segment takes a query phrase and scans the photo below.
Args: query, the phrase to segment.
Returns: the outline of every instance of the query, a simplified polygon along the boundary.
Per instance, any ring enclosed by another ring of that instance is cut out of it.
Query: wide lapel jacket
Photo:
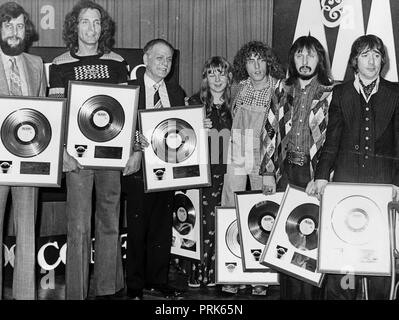
[[[40,57],[31,55],[26,53],[22,53],[21,58],[24,67],[26,80],[28,91],[28,96],[45,96],[46,90],[46,81],[44,73],[43,65],[42,61]],[[2,59],[0,59],[0,95],[8,95],[10,94],[4,67]]]
[[[374,94],[371,101],[374,111],[374,128],[373,147],[368,156],[371,160],[368,160],[369,170],[360,170],[364,163],[365,150],[360,149],[362,136],[360,132],[361,116],[361,105],[359,94],[355,88],[352,80],[335,87],[329,110],[329,120],[326,141],[323,147],[315,175],[316,179],[328,179],[331,171],[335,171],[334,176],[335,181],[386,183],[399,183],[399,161],[395,160],[399,158],[399,88],[396,84],[380,78],[378,92]]]

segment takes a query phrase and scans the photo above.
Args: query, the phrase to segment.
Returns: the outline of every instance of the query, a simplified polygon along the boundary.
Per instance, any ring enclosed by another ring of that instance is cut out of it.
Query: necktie
[[[17,66],[15,57],[11,57],[13,58],[10,58],[11,65],[10,80],[10,94],[13,96],[22,96],[21,81],[20,74]]]
[[[366,96],[366,98],[368,98],[373,90],[376,84],[377,79],[376,79],[371,83],[369,85],[365,85],[359,77],[359,81],[363,89],[363,91]]]
[[[160,108],[164,107],[162,105],[162,104],[159,93],[159,89],[160,85],[156,84],[154,86],[155,93],[154,94],[154,107],[155,109]]]

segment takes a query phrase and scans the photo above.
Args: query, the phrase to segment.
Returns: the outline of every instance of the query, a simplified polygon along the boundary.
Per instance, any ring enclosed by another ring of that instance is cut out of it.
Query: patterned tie
[[[363,89],[364,94],[365,94],[367,99],[368,99],[376,84],[377,80],[376,78],[372,83],[368,84],[370,85],[365,85],[359,77],[359,81]]]
[[[163,106],[160,98],[159,91],[160,86],[159,84],[155,84],[154,87],[155,92],[154,95],[154,107],[155,109],[162,108],[163,108]]]
[[[16,63],[16,59],[17,58],[14,57],[10,58],[11,65],[10,80],[10,94],[13,96],[22,96],[21,81],[20,75],[18,67]]]

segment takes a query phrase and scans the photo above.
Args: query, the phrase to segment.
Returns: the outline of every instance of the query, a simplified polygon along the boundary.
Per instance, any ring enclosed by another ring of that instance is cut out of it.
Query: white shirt
[[[149,75],[144,74],[144,80],[146,96],[146,109],[150,109],[154,108],[154,96],[155,92],[154,85],[157,84],[159,85],[159,94],[162,104],[163,108],[169,108],[171,107],[167,91],[166,86],[163,80],[157,83],[148,76]]]
[[[21,85],[22,95],[24,96],[29,96],[28,89],[26,78],[26,74],[25,70],[24,65],[22,62],[21,55],[17,55],[19,56],[15,56],[16,60],[16,64],[18,68],[21,80]],[[4,54],[2,50],[0,48],[0,54],[4,68],[9,88],[10,88],[10,78],[11,68],[12,64],[10,60],[13,57]]]

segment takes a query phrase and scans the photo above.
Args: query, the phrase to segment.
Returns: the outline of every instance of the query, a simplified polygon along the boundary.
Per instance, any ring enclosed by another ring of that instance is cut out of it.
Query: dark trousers
[[[322,298],[322,289],[282,273],[280,276],[280,298],[284,300],[294,300],[298,299],[309,300],[318,300]],[[277,186],[277,192],[284,192],[288,183],[306,189],[307,183],[311,180],[309,163],[302,166],[290,164],[285,160],[283,174]]]
[[[361,276],[341,275],[336,275],[330,274],[325,276],[324,282],[325,292],[325,298],[329,300],[351,300],[362,299],[361,281],[362,277]],[[391,277],[367,276],[368,290],[368,296],[369,300],[387,300],[389,297],[390,285]]]
[[[128,289],[138,290],[147,287],[154,287],[166,285],[168,281],[168,277],[172,232],[172,216],[173,192],[169,191],[149,193],[144,193],[144,185],[141,177],[134,176],[124,177],[123,185],[124,191],[127,195],[127,277],[126,281]]]

